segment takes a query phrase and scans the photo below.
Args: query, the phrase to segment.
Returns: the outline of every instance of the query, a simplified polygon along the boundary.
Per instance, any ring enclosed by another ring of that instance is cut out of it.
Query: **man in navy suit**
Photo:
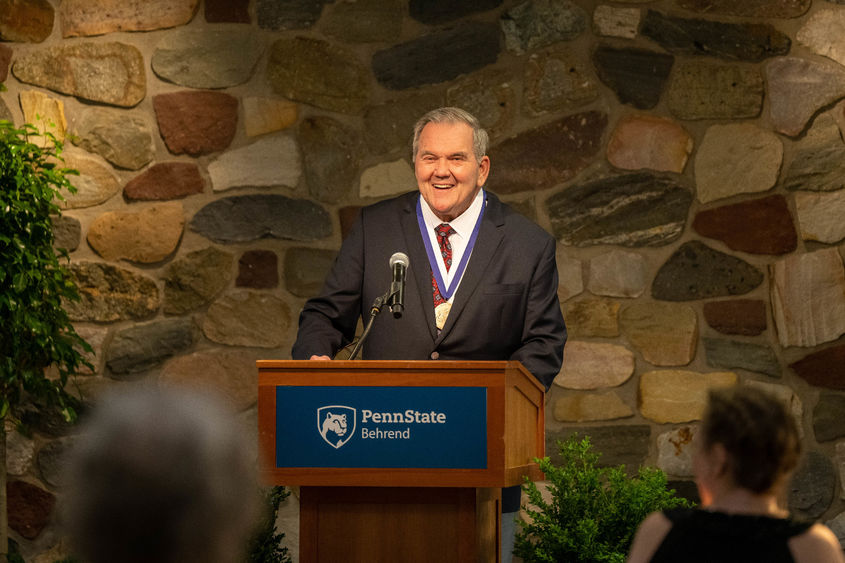
[[[413,158],[418,190],[362,209],[360,217],[345,240],[320,295],[308,301],[301,314],[298,335],[292,351],[293,359],[328,360],[354,338],[359,317],[367,320],[372,303],[387,291],[391,281],[390,256],[401,251],[410,258],[404,295],[404,312],[400,319],[388,314],[377,317],[363,347],[363,359],[448,360],[518,360],[548,389],[561,367],[566,331],[557,294],[558,284],[554,238],[482,188],[490,172],[487,134],[472,115],[457,108],[440,108],[424,115],[414,127]],[[519,487],[506,490],[503,501],[504,512],[515,512],[519,505]]]

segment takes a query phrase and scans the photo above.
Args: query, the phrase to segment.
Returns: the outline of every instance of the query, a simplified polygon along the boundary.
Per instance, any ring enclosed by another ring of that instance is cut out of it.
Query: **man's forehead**
[[[461,122],[443,122],[439,123],[434,122],[426,124],[421,132],[419,141],[420,145],[420,151],[436,149],[440,152],[444,151],[449,152],[471,152],[473,143],[472,129],[468,124]]]

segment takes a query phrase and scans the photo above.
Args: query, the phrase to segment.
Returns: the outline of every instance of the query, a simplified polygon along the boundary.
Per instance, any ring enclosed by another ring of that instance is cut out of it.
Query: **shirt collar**
[[[467,210],[453,220],[448,223],[455,231],[460,236],[466,240],[470,237],[479,217],[484,200],[484,190],[480,188]],[[430,232],[444,222],[436,216],[423,198],[421,208],[424,221]]]

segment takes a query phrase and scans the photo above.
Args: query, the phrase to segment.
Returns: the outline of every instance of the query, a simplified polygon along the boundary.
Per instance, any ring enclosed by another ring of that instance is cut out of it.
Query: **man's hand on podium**
[[[311,360],[331,360],[330,356],[324,355],[313,355],[308,359]]]

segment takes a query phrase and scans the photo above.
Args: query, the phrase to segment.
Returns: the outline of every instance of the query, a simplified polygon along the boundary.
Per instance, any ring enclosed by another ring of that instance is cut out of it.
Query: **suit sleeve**
[[[555,239],[549,238],[541,254],[539,261],[531,279],[521,345],[511,356],[511,360],[519,361],[548,389],[559,372],[563,361],[563,351],[567,336],[558,296],[558,275],[555,256]]]
[[[351,342],[354,337],[361,308],[364,267],[363,250],[364,246],[363,219],[359,217],[343,244],[319,295],[307,301],[300,315],[297,336],[291,352],[293,359],[308,359],[313,355],[325,355],[332,357],[344,346]]]

